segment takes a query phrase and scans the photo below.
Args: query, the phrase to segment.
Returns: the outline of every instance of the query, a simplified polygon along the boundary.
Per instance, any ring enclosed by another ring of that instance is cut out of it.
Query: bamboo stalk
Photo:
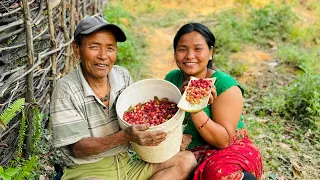
[[[66,12],[67,10],[66,5],[66,1],[62,1],[62,22],[61,24],[64,35],[65,42],[68,42],[70,38],[69,37],[68,31],[66,23]],[[70,66],[69,61],[69,56],[65,56],[64,67],[62,74],[64,74],[69,73],[70,69],[69,64]],[[70,51],[70,45],[66,47],[66,54],[69,55]]]
[[[50,1],[51,0],[46,0],[47,5],[48,21],[49,30],[50,38],[51,49],[50,47],[51,51],[52,50],[56,49],[56,44],[54,28],[53,18],[52,11],[52,5]],[[50,58],[52,63],[51,71],[52,73],[53,83],[53,87],[55,86],[56,82],[56,65],[57,67],[56,58],[56,53],[53,53]]]
[[[82,9],[82,18],[86,16],[86,0],[83,0]]]
[[[77,3],[76,8],[78,18],[77,25],[83,17],[82,14],[83,16],[82,12],[82,8],[80,4],[81,4],[80,0],[77,0],[76,5]]]
[[[26,67],[30,68],[33,66],[34,62],[34,55],[33,42],[32,27],[30,15],[29,10],[28,0],[22,0],[24,21],[26,32],[27,52],[27,58],[28,66]],[[33,121],[32,123],[33,112],[28,110],[27,115],[28,123],[28,127],[26,145],[26,157],[30,157],[32,155],[33,151],[33,145],[32,141],[33,137]],[[26,102],[32,103],[34,101],[33,76],[33,71],[30,71],[30,72],[27,77],[27,87],[26,98]]]
[[[75,28],[75,6],[76,0],[71,0],[70,18],[70,36],[73,36]],[[72,50],[71,55],[71,57],[69,61],[70,65],[69,63],[70,72],[74,67],[75,63],[75,58]]]
[[[80,0],[76,0],[76,24],[79,24],[80,18],[80,13],[81,15],[80,10]]]

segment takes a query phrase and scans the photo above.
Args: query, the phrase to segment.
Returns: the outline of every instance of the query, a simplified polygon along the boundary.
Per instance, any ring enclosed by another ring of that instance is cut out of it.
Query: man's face
[[[93,33],[86,36],[82,39],[81,45],[79,45],[74,42],[73,47],[76,58],[81,60],[83,72],[85,77],[91,79],[102,79],[106,77],[111,70],[114,64],[116,59],[117,49],[117,44],[116,39],[114,35],[111,31],[106,30],[102,30]]]

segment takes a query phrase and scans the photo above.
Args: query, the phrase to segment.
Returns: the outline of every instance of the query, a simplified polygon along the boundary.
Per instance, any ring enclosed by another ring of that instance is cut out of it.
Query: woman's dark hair
[[[174,38],[173,45],[174,51],[176,51],[176,49],[178,42],[183,35],[191,32],[196,31],[198,32],[204,37],[209,48],[209,49],[214,48],[215,42],[215,37],[208,27],[205,26],[199,23],[189,23],[184,25],[179,29]],[[212,60],[209,60],[207,67],[211,69],[212,69]]]

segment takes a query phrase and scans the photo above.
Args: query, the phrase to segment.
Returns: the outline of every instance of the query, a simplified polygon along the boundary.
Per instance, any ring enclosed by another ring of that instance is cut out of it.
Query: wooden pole
[[[65,42],[68,42],[70,40],[68,31],[66,23],[66,12],[67,10],[66,5],[66,1],[62,1],[62,22],[61,24],[64,35]],[[62,74],[66,74],[70,72],[70,67],[68,66],[70,66],[69,62],[70,52],[70,46],[69,44],[66,48],[66,52],[64,64],[64,68]]]
[[[34,61],[34,56],[32,28],[32,22],[30,16],[29,9],[28,0],[22,0],[23,10],[24,23],[25,27],[26,35],[27,57],[27,61],[28,63],[27,67],[29,68],[33,67]],[[26,146],[26,157],[28,157],[32,155],[33,151],[33,111],[29,108],[30,109],[27,113],[28,129],[26,135],[27,133]],[[27,76],[27,87],[26,98],[26,102],[31,103],[34,101],[34,89],[33,84],[34,80],[33,79],[34,73],[32,70]]]
[[[70,36],[73,36],[75,28],[75,8],[76,0],[71,0],[70,18]],[[73,52],[69,54],[71,54],[69,69],[70,67],[70,71],[74,68],[75,62],[75,58]]]
[[[75,15],[76,0],[71,0],[70,16],[70,36],[73,36],[75,23]],[[75,58],[73,52],[73,51],[70,52],[69,67],[71,69],[69,69],[71,72],[74,67],[75,63]]]
[[[56,49],[56,44],[55,35],[53,19],[52,10],[52,5],[50,1],[51,0],[46,0],[47,5],[48,21],[49,30],[50,38],[50,42],[51,48],[49,49],[53,50]],[[56,82],[56,71],[57,64],[56,60],[57,56],[56,53],[53,53],[50,58],[51,60],[52,65],[51,68],[52,77],[53,87],[55,86]]]
[[[86,0],[83,0],[82,9],[82,17],[83,19],[86,15],[86,7],[87,5]]]
[[[81,17],[81,13],[80,10],[81,12],[80,7],[80,0],[76,0],[76,24],[79,24]]]

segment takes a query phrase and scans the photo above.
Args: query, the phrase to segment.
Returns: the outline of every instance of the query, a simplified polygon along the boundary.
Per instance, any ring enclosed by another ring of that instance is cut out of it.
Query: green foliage
[[[13,176],[15,176],[18,172],[19,170],[16,168],[8,168],[4,170],[2,166],[0,166],[0,177],[4,180],[11,180]]]
[[[235,0],[235,2],[246,5],[251,3],[253,0]]]
[[[292,64],[301,69],[305,72],[314,72],[319,68],[315,65],[319,62],[320,58],[316,50],[310,49],[306,49],[300,46],[281,46],[278,51],[277,54],[278,56],[281,60],[281,62],[288,63]]]
[[[285,105],[281,113],[287,118],[293,118],[304,128],[311,128],[312,130],[319,131],[320,119],[319,120],[320,114],[320,74],[315,74],[305,73],[307,74],[300,75],[293,84],[288,87],[285,92]]]
[[[17,175],[10,177],[15,180],[26,179],[37,179],[39,175],[41,166],[46,166],[46,164],[40,164],[40,161],[38,157],[39,154],[43,154],[43,150],[44,146],[50,146],[45,140],[44,127],[43,121],[44,115],[40,112],[39,108],[33,105],[29,105],[27,109],[33,110],[33,126],[31,129],[32,133],[32,147],[27,147],[33,149],[31,150],[29,149],[30,152],[32,152],[31,157],[27,159],[24,158],[23,153],[24,146],[26,134],[26,130],[28,126],[26,122],[26,118],[25,111],[22,111],[22,116],[21,116],[19,132],[18,140],[18,144],[16,148],[14,156],[8,168],[14,169],[18,171]],[[47,173],[49,174],[49,170]]]
[[[176,21],[177,19],[181,19],[186,16],[187,16],[187,12],[185,11],[181,11],[174,9],[164,9],[162,10],[166,12],[162,12],[162,13],[166,13],[166,16],[161,16],[160,14],[158,18],[142,18],[141,21],[142,24],[146,24],[151,26],[154,27],[159,28],[163,28],[176,25]]]
[[[33,147],[35,151],[35,153],[38,153],[40,149],[38,148],[40,144],[39,143],[43,142],[41,141],[41,137],[43,132],[42,131],[43,129],[41,123],[42,125],[43,115],[42,113],[41,115],[39,108],[34,108],[34,119],[33,117],[34,123],[34,139],[33,137],[34,144],[33,142],[34,147]]]
[[[18,145],[16,149],[16,156],[19,157],[20,157],[21,153],[22,153],[22,149],[25,137],[26,125],[26,120],[25,113],[23,110],[21,119],[20,123],[19,136],[18,142]]]
[[[271,92],[270,92],[265,96],[261,97],[259,105],[253,108],[252,111],[257,115],[262,116],[270,116],[279,115],[289,120],[293,120],[301,129],[305,133],[309,129],[310,129],[317,133],[319,132],[320,118],[319,120],[320,114],[320,75],[316,74],[309,73],[305,73],[298,76],[296,80],[292,83],[283,89],[272,86],[269,88],[275,89]]]
[[[244,23],[243,18],[242,18],[237,15],[236,10],[233,9],[222,13],[217,16],[217,22],[219,22],[215,27],[211,28],[212,32],[215,34],[216,38],[215,53],[224,53],[237,52],[242,49],[243,39],[252,39],[251,34],[248,30],[248,25],[245,21]]]
[[[38,158],[37,156],[33,156],[28,160],[24,160],[21,166],[18,166],[14,168],[10,167],[4,170],[2,166],[0,166],[0,177],[4,180],[13,180],[30,179],[34,179],[34,176],[36,174],[31,173],[38,167]],[[31,178],[32,176],[33,178]]]
[[[284,6],[280,5],[276,5],[271,3],[266,6],[262,8],[258,9],[253,9],[250,15],[251,30],[255,36],[255,41],[261,43],[266,43],[270,40],[285,41],[292,30],[293,26],[292,25],[297,21],[297,17],[290,7],[285,5]]]
[[[35,179],[35,177],[33,177],[37,174],[32,173],[39,167],[38,160],[39,160],[38,156],[32,156],[30,159],[25,161],[23,165],[19,168],[19,170],[17,174],[18,175],[14,177],[13,180],[29,179]],[[34,178],[31,178],[32,177]]]
[[[308,26],[296,28],[293,28],[290,34],[289,40],[293,42],[292,43],[305,46],[312,46],[312,47],[320,45],[320,22],[314,22],[316,23],[311,26]],[[320,14],[319,15],[320,17]]]
[[[133,16],[119,3],[113,3],[108,5],[104,11],[104,17],[110,22],[118,25],[124,27],[123,24],[124,21],[126,20],[130,21],[133,20]]]
[[[126,34],[127,40],[118,44],[117,60],[116,64],[126,67],[129,71],[134,80],[142,79],[147,76],[146,71],[142,70],[137,72],[136,69],[147,69],[144,63],[144,59],[145,53],[143,50],[146,45],[145,40],[140,36],[136,37],[131,34],[134,34],[132,27],[132,23],[134,23],[134,19],[130,13],[119,3],[112,3],[104,10],[104,15],[107,20],[118,25],[124,30]]]
[[[7,124],[19,113],[20,113],[24,106],[25,100],[24,98],[20,98],[20,99],[15,100],[9,107],[5,109],[3,113],[0,115],[0,119],[2,119],[2,121],[6,124]]]
[[[230,71],[229,71],[232,76],[238,77],[242,76],[245,71],[247,70],[247,66],[244,64],[238,61],[233,61],[232,65],[231,63],[231,67]]]

